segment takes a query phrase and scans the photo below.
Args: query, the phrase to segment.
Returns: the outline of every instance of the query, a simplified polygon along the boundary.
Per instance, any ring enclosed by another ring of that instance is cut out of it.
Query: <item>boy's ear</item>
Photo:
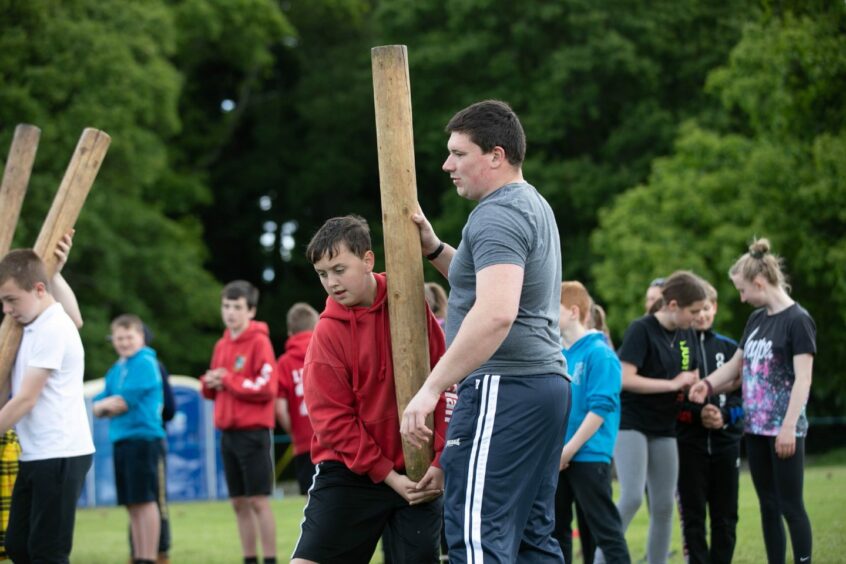
[[[252,320],[255,316],[257,311],[257,307],[249,307],[248,310],[247,315],[248,313],[248,318]]]
[[[714,314],[716,315],[716,314],[718,310],[718,304],[716,301],[712,301],[711,303]]]
[[[41,298],[48,293],[48,291],[46,285],[42,282],[36,282],[34,286],[34,290],[35,290],[38,297]]]
[[[375,255],[372,250],[367,250],[362,258],[365,263],[368,273],[372,272],[375,264]]]

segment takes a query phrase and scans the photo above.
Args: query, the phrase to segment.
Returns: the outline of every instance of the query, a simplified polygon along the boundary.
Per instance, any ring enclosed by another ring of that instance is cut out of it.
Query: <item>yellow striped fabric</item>
[[[4,435],[0,436],[0,560],[8,560],[5,550],[5,537],[9,516],[13,489],[18,472],[18,464],[21,448],[15,431],[10,429]]]

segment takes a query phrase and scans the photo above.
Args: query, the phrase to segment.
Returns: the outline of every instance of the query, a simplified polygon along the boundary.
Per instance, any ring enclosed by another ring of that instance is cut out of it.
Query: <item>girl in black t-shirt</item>
[[[769,563],[785,563],[786,541],[781,518],[787,522],[794,554],[794,562],[811,563],[812,536],[811,527],[803,502],[804,441],[808,427],[805,410],[811,384],[813,360],[816,350],[816,327],[808,312],[790,298],[779,258],[771,254],[768,240],[762,239],[754,242],[730,270],[729,274],[743,301],[757,308],[749,318],[738,349],[732,359],[690,390],[690,399],[701,403],[709,394],[735,388],[742,377],[746,444],[750,470],[759,500],[766,551]]]
[[[644,488],[648,488],[650,521],[647,553],[650,564],[666,562],[671,539],[673,507],[678,471],[678,454],[675,436],[675,421],[681,405],[680,393],[698,381],[694,335],[691,324],[704,306],[706,291],[700,278],[689,272],[679,271],[665,280],[657,311],[636,320],[628,327],[618,352],[622,365],[621,423],[614,454],[621,490],[618,507],[625,530],[642,503]]]

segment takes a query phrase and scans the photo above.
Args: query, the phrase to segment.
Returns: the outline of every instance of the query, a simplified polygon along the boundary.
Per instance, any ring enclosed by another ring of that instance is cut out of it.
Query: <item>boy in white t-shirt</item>
[[[83,395],[84,353],[78,329],[83,324],[74,294],[59,273],[71,246],[71,233],[59,242],[56,254],[59,258],[57,272],[48,283],[45,266],[36,253],[28,249],[10,251],[0,263],[0,297],[4,313],[23,325],[24,333],[12,373],[12,397],[0,411],[0,434],[15,425],[21,445],[20,466],[12,497],[6,544],[7,553],[13,561],[67,562],[71,551],[76,507],[85,476],[92,463],[94,448]]]

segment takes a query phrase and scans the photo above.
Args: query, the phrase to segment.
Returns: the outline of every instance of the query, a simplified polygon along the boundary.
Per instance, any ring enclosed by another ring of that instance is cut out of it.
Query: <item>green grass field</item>
[[[176,563],[240,563],[239,546],[233,513],[226,502],[172,504],[170,508],[174,542],[170,558]],[[814,535],[814,561],[818,564],[846,562],[846,465],[839,461],[837,465],[821,465],[808,468],[805,475],[805,500],[812,523]],[[124,508],[109,508],[86,509],[78,511],[72,561],[85,564],[107,564],[127,562],[127,516]],[[758,564],[765,561],[757,501],[748,471],[741,474],[738,540],[734,562],[738,564]],[[304,501],[302,496],[274,500],[273,506],[277,523],[278,554],[280,562],[286,561],[297,539]],[[634,562],[645,554],[647,528],[647,514],[644,506],[630,526],[627,537]],[[675,564],[683,563],[677,518],[672,547],[676,553],[671,562]],[[381,562],[381,555],[377,553],[373,562]]]

